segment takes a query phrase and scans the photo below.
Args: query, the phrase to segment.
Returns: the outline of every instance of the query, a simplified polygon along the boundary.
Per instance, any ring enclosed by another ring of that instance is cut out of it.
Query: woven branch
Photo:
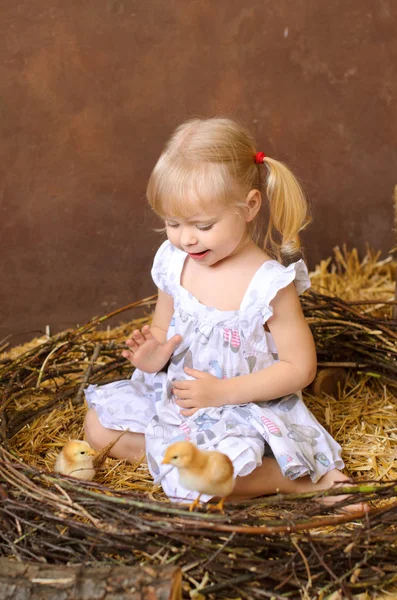
[[[133,322],[135,327],[148,323],[155,296],[90,322],[74,331],[63,332],[15,357],[7,356],[0,362],[0,432],[4,444],[0,451],[0,554],[22,561],[56,564],[177,565],[183,569],[184,585],[209,598],[263,598],[266,589],[273,598],[325,598],[338,590],[344,599],[366,591],[372,596],[377,590],[391,588],[397,581],[395,566],[397,557],[397,481],[363,481],[344,490],[336,489],[327,492],[269,496],[241,504],[227,504],[226,515],[206,514],[205,509],[190,514],[184,506],[153,500],[153,495],[137,487],[137,491],[120,491],[99,483],[88,483],[49,473],[20,461],[13,448],[15,440],[54,409],[61,410],[68,405],[76,412],[83,409],[83,387],[89,383],[101,383],[129,377],[133,369],[121,356],[122,343],[133,326],[130,322],[108,333],[100,328],[116,314],[121,315],[132,308],[141,308],[148,313]],[[397,388],[397,323],[392,319],[390,299],[367,309],[373,300],[348,301],[335,296],[309,291],[302,298],[303,308],[315,338],[320,365],[346,366],[355,372],[385,383],[392,389]],[[337,511],[353,500],[342,497],[347,491],[356,503],[364,499],[372,505],[370,514],[353,515]],[[328,510],[320,502],[328,495],[340,495],[343,500]]]
[[[83,402],[81,381],[100,384],[110,380],[126,378],[131,374],[131,364],[120,356],[121,345],[105,339],[99,332],[100,347],[87,337],[88,332],[112,317],[114,312],[74,331],[66,332],[18,357],[13,361],[7,361],[0,369],[0,393],[4,399],[0,408],[0,418],[7,421],[8,437],[12,437],[24,426],[39,416],[73,397],[75,405]],[[397,388],[397,323],[391,319],[381,319],[363,314],[348,302],[315,292],[307,292],[302,299],[303,310],[314,335],[320,365],[337,366],[348,364],[350,368],[387,378],[388,384]],[[33,406],[20,413],[6,410],[19,396],[31,394]],[[62,385],[54,389],[39,385],[62,379]],[[40,402],[43,390],[50,399],[45,403]],[[154,296],[138,304],[143,307],[147,301],[151,306]],[[118,310],[117,314],[130,310],[133,304]],[[95,347],[98,355],[91,364],[88,358],[92,358]],[[149,322],[149,315],[141,322]]]
[[[186,508],[172,508],[163,502],[153,502],[137,494],[114,492],[103,486],[79,482],[69,478],[51,475],[13,461],[4,449],[0,454],[1,497],[0,512],[3,524],[0,534],[0,547],[2,555],[13,555],[19,560],[84,563],[111,562],[116,554],[119,564],[171,564],[175,561],[194,581],[201,581],[207,572],[209,584],[200,591],[205,596],[217,592],[217,598],[229,597],[236,586],[242,586],[254,597],[258,574],[265,589],[280,585],[280,597],[299,597],[299,590],[308,586],[307,568],[304,557],[310,566],[312,597],[341,588],[348,598],[352,591],[372,590],[397,580],[395,569],[397,550],[391,541],[395,539],[394,526],[397,514],[397,503],[393,502],[377,509],[348,529],[332,530],[336,525],[353,521],[351,515],[320,515],[315,494],[270,497],[234,506],[230,505],[226,516],[201,513],[189,513]],[[390,500],[396,496],[397,482],[386,484],[361,484],[344,490],[358,498]],[[266,506],[277,510],[273,519],[264,519],[260,512]],[[322,566],[325,559],[336,578],[333,582]],[[354,581],[352,568],[361,570]],[[341,489],[322,494],[342,494]]]

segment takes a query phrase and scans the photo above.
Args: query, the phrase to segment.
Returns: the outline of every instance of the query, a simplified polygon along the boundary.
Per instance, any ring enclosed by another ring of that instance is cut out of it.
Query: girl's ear
[[[248,194],[245,201],[246,206],[244,212],[244,218],[247,223],[253,220],[257,215],[261,207],[262,201],[262,197],[260,191],[256,189],[252,189]]]

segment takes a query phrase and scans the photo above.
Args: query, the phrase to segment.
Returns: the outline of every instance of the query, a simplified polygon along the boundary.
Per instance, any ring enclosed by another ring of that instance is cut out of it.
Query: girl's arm
[[[229,397],[229,404],[242,404],[251,402],[271,400],[292,393],[305,387],[311,383],[315,376],[317,363],[315,345],[310,329],[304,317],[298,296],[293,283],[280,290],[272,302],[273,315],[267,322],[268,327],[274,339],[280,361],[257,372],[225,380],[225,396]]]
[[[175,381],[173,390],[176,404],[180,407],[182,416],[190,416],[201,408],[272,400],[297,391],[305,387],[314,379],[316,371],[316,352],[313,338],[303,314],[294,283],[279,291],[272,303],[273,314],[267,323],[275,341],[280,361],[257,372],[228,379],[219,379],[208,373],[185,367],[185,371],[194,380]]]
[[[158,298],[153,315],[151,326],[151,330],[156,339],[162,344],[166,341],[167,332],[174,312],[174,304],[172,296],[158,289]]]
[[[173,297],[158,289],[158,297],[151,326],[146,325],[140,330],[136,329],[126,341],[128,349],[122,352],[123,357],[127,358],[136,368],[148,373],[152,373],[160,371],[168,361],[171,356],[182,339],[180,335],[175,335],[166,342],[167,332],[174,310]]]

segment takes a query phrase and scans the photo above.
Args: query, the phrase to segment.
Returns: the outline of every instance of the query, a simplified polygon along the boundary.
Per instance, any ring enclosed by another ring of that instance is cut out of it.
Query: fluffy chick
[[[189,507],[189,511],[193,511],[198,504],[201,494],[213,495],[222,498],[214,508],[223,512],[223,505],[226,497],[230,495],[233,489],[235,482],[233,476],[233,465],[229,457],[222,453],[217,451],[207,451],[199,450],[192,442],[178,442],[169,446],[166,450],[162,463],[174,465],[178,469],[180,484],[186,489],[199,492],[199,495]]]
[[[93,466],[93,459],[95,455],[94,451],[87,442],[78,440],[70,440],[65,445],[55,461],[54,471],[62,474],[71,476],[77,479],[91,481],[95,475],[95,470]]]

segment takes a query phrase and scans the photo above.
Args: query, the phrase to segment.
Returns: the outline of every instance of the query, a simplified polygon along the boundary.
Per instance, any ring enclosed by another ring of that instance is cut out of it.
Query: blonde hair
[[[147,188],[147,197],[150,205],[160,217],[173,216],[188,217],[197,212],[197,206],[206,207],[210,203],[241,210],[245,205],[246,196],[252,190],[257,189],[268,198],[269,205],[269,216],[267,229],[264,235],[264,249],[270,256],[284,262],[296,255],[300,247],[299,233],[310,221],[308,206],[300,184],[288,168],[282,163],[268,157],[263,158],[264,165],[255,163],[255,142],[247,130],[232,120],[225,118],[193,119],[179,126],[169,140],[151,174]],[[251,225],[251,236],[258,241],[258,216]]]

